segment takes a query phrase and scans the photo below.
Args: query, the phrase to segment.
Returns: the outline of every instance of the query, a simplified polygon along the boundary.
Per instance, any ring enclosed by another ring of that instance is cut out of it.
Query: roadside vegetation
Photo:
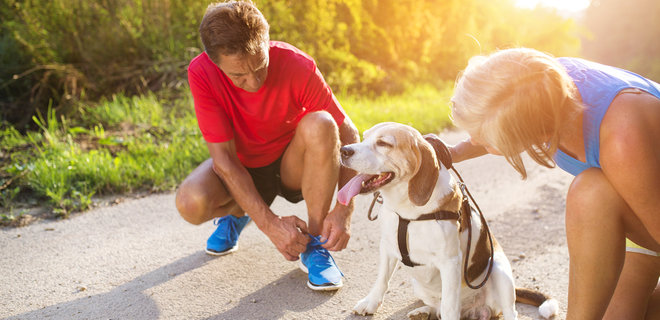
[[[99,100],[121,92],[129,96],[179,88],[186,84],[186,66],[191,59],[202,52],[197,27],[208,4],[215,0],[94,0],[82,1],[60,0],[0,0],[0,116],[20,130],[36,129],[32,118],[37,112],[46,113],[49,105],[60,115],[75,117],[81,102]],[[573,19],[565,19],[552,10],[539,8],[532,10],[517,8],[512,0],[430,0],[410,1],[390,0],[254,0],[270,23],[270,39],[289,42],[314,57],[327,82],[337,92],[364,95],[401,93],[412,84],[443,84],[454,79],[470,56],[512,46],[529,46],[558,55],[574,55],[579,51],[581,31]]]
[[[174,190],[179,182],[208,154],[196,124],[186,78],[186,65],[203,50],[197,32],[199,21],[210,1],[188,0],[0,0],[0,173],[0,225],[20,225],[30,222],[31,207],[46,208],[40,216],[63,217],[93,207],[100,197]],[[270,23],[270,39],[289,42],[313,56],[325,78],[360,132],[381,121],[395,121],[409,124],[424,132],[438,132],[449,125],[448,104],[454,79],[471,56],[509,47],[528,46],[559,56],[580,55],[581,43],[587,43],[592,56],[605,53],[600,61],[631,69],[654,78],[659,71],[657,32],[660,28],[649,28],[650,23],[656,23],[657,1],[643,0],[636,6],[622,6],[619,0],[602,0],[585,12],[588,30],[576,20],[547,8],[524,9],[516,7],[514,0],[254,0]],[[628,51],[597,46],[606,39],[616,44],[629,39],[635,33],[634,43],[647,44],[641,49],[631,45]],[[634,21],[644,32],[612,34],[611,29],[627,30]]]
[[[32,118],[39,129],[22,133],[11,126],[3,125],[0,134],[0,225],[20,225],[35,217],[28,213],[31,207],[38,206],[50,208],[42,217],[67,217],[70,213],[85,210],[94,204],[94,196],[148,192],[172,191],[189,172],[209,156],[198,128],[189,94],[184,87],[177,97],[162,98],[152,93],[140,96],[115,95],[92,106],[80,103],[76,119],[59,116],[51,109],[45,114],[38,114]],[[401,94],[366,98],[352,95],[338,98],[361,132],[376,123],[384,121],[396,121],[412,125],[424,132],[437,132],[449,124],[447,103],[452,84],[448,82],[445,90],[439,90],[432,86],[417,87]]]
[[[51,109],[45,114],[38,113],[32,118],[39,129],[22,133],[11,126],[4,125],[0,133],[0,190],[2,197],[0,212],[0,223],[9,224],[19,221],[25,213],[25,205],[31,206],[38,205],[52,208],[51,216],[66,217],[71,213],[89,208],[95,195],[121,194],[145,191],[149,192],[173,190],[188,171],[208,156],[200,135],[188,96],[165,102],[152,93],[141,96],[128,97],[121,95],[116,95],[91,107],[82,103],[79,107],[79,116],[75,119],[60,117]]]

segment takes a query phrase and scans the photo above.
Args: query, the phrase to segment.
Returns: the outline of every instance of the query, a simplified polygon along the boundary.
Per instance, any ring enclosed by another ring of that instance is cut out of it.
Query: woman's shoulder
[[[626,89],[619,92],[612,101],[604,119],[606,125],[610,125],[615,127],[622,126],[645,126],[645,123],[652,122],[660,122],[660,98],[642,90],[634,88]]]
[[[660,99],[653,95],[638,89],[632,89],[630,90],[624,90],[613,99],[603,119],[600,130],[601,152],[601,157],[626,157],[640,148],[647,148],[649,143],[653,141],[657,141],[660,136]]]

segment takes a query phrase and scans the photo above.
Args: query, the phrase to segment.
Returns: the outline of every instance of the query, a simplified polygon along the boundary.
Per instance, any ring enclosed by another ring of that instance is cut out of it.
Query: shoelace
[[[308,236],[311,240],[308,245],[313,246],[321,246],[327,242],[327,240],[323,242],[320,241],[320,236],[316,236],[308,235]],[[324,248],[323,248],[324,250],[326,249]]]
[[[226,239],[232,241],[236,241],[238,232],[236,228],[237,224],[233,221],[231,217],[225,217],[223,218],[218,218],[214,219],[213,223],[215,226],[219,226],[223,222],[228,225],[229,232],[227,233],[228,239],[224,237],[226,235],[224,234],[216,234],[217,237],[221,239]],[[224,228],[225,230],[228,228]]]

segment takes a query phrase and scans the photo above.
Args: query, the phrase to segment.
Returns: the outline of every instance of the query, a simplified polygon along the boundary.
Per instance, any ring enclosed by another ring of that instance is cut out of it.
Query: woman
[[[469,133],[471,138],[452,147],[454,163],[488,153],[502,155],[526,179],[526,172],[520,155],[524,150],[536,162],[547,167],[557,166],[576,176],[568,191],[566,205],[566,230],[570,261],[567,319],[660,319],[660,313],[650,300],[660,298],[660,287],[656,288],[660,271],[660,180],[660,85],[631,72],[575,58],[555,58],[535,50],[520,48],[499,51],[489,56],[472,58],[457,82],[452,102],[452,117],[455,124]],[[635,250],[633,243],[626,244],[626,237],[643,248]]]

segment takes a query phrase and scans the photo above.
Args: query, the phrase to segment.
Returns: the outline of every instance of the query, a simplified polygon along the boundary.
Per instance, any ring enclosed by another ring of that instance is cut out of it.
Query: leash
[[[423,215],[414,220],[403,219],[397,214],[399,218],[398,239],[399,250],[402,256],[402,261],[405,265],[411,267],[420,265],[410,260],[407,242],[407,228],[410,221],[435,220],[446,220],[450,219],[460,221],[461,214],[466,217],[468,236],[466,254],[463,268],[464,280],[469,288],[476,289],[483,287],[491,275],[494,262],[494,245],[491,232],[483,213],[471,194],[461,176],[453,166],[452,156],[446,144],[434,134],[428,134],[423,137],[433,146],[437,157],[446,168],[452,170],[460,181],[459,185],[463,198],[460,212],[439,211]],[[471,225],[471,207],[468,200],[471,200],[478,212],[483,226],[487,233],[490,246],[490,257],[487,272],[482,282],[477,285],[472,285],[468,277],[468,268],[471,249],[472,230]],[[377,201],[380,205],[384,202],[379,191],[375,192],[368,213],[368,219],[372,221],[376,220],[378,216],[372,216],[372,211]]]
[[[447,169],[451,169],[460,181],[459,185],[463,196],[463,210],[466,210],[467,217],[466,221],[468,225],[468,238],[465,261],[464,264],[464,279],[468,287],[472,289],[478,289],[485,285],[491,274],[494,262],[494,246],[491,232],[483,213],[471,194],[461,176],[453,166],[453,160],[450,152],[446,144],[435,134],[428,134],[423,137],[432,145],[437,157]],[[487,272],[482,282],[474,287],[468,279],[468,260],[470,255],[472,234],[470,206],[466,194],[472,202],[479,213],[480,219],[487,233],[490,246],[490,257]]]
[[[490,229],[481,210],[472,196],[459,173],[452,167],[451,168],[458,177],[461,182],[460,187],[463,194],[463,210],[468,211],[463,214],[468,214],[468,218],[466,219],[468,232],[468,236],[466,254],[464,265],[464,278],[466,285],[472,289],[478,289],[484,286],[491,274],[494,262],[494,245]],[[470,255],[472,234],[471,221],[471,209],[467,197],[465,197],[466,192],[471,200],[478,212],[483,226],[484,226],[489,239],[490,249],[490,257],[487,272],[483,280],[480,284],[473,286],[468,278],[468,260]]]

